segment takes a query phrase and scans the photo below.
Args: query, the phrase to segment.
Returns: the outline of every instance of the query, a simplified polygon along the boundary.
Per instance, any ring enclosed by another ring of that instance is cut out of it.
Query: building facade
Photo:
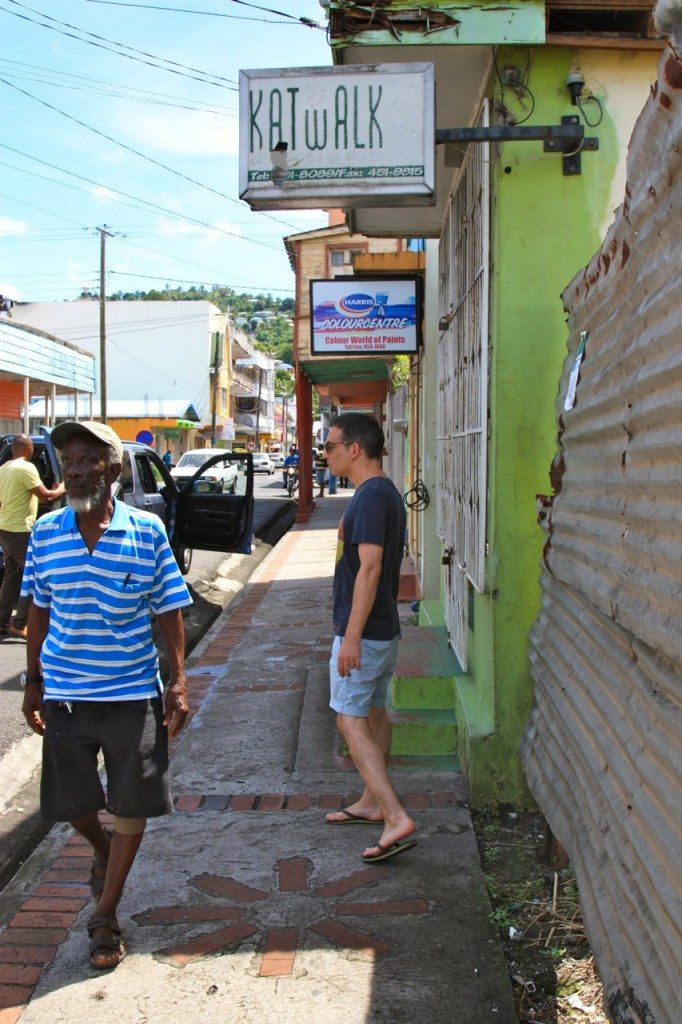
[[[453,683],[458,748],[474,805],[531,803],[518,750],[533,693],[527,638],[540,603],[539,568],[543,542],[536,523],[535,494],[546,491],[546,475],[554,447],[554,398],[567,343],[560,292],[597,246],[623,191],[628,138],[655,76],[661,41],[644,10],[613,6],[594,15],[580,2],[564,17],[559,4],[519,3],[496,8],[483,4],[435,3],[420,15],[399,1],[383,5],[377,19],[332,0],[329,16],[333,58],[338,65],[431,61],[435,67],[436,131],[476,130],[480,140],[437,144],[436,201],[432,207],[359,206],[347,212],[351,229],[369,236],[423,237],[426,249],[424,347],[414,365],[404,421],[415,439],[420,477],[431,500],[416,524],[421,623],[444,630],[457,660]],[[587,143],[544,145],[541,135],[564,120],[582,125]],[[529,125],[541,129],[539,142],[521,138]]]
[[[53,422],[55,405],[61,395],[70,395],[75,401],[80,396],[88,409],[95,389],[95,362],[91,353],[52,334],[18,322],[3,313],[0,317],[0,433],[29,432],[32,396],[40,405],[44,423]]]

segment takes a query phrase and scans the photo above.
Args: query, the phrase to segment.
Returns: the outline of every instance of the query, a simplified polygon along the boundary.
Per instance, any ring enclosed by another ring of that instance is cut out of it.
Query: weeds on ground
[[[543,859],[544,837],[544,820],[539,813],[511,814],[481,814],[474,814],[474,824],[492,908],[492,919],[498,927],[509,971],[520,1024],[609,1024],[602,1010],[602,990],[583,925],[576,885],[569,866],[557,871]]]

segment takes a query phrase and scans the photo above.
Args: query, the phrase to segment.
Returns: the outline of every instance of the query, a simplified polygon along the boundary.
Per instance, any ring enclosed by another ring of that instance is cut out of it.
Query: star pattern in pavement
[[[249,938],[257,935],[263,951],[259,973],[262,978],[289,975],[293,972],[296,951],[301,948],[309,933],[313,932],[338,946],[376,959],[391,952],[390,943],[364,930],[354,928],[339,919],[344,918],[425,915],[429,904],[423,900],[360,902],[344,902],[339,898],[376,883],[390,873],[385,868],[369,867],[316,887],[310,885],[313,864],[303,857],[276,861],[276,887],[269,892],[247,885],[234,878],[205,873],[193,877],[187,882],[192,888],[214,899],[209,903],[157,907],[133,916],[139,926],[155,926],[213,922],[221,926],[208,932],[204,931],[180,944],[158,950],[154,955],[158,959],[178,967],[183,967],[200,959],[236,949]]]

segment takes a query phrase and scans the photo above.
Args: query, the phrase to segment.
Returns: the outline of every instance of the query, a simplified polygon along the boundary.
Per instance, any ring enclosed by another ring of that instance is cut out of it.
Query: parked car
[[[208,493],[213,493],[225,491],[232,494],[236,493],[238,478],[238,467],[236,461],[226,461],[222,463],[216,463],[200,475],[200,481],[195,485],[195,489],[202,489]],[[194,449],[183,453],[176,464],[171,470],[171,476],[180,485],[194,476],[196,472],[206,461],[214,456],[220,455],[229,457],[229,452],[224,449]]]
[[[283,465],[285,456],[283,452],[269,452],[269,457],[272,462],[275,469],[281,469]]]
[[[271,459],[267,453],[252,453],[253,473],[266,473],[271,476],[275,472],[275,467]]]
[[[238,494],[206,489],[201,468],[208,462],[207,470],[211,470],[210,451],[185,483],[175,480],[154,450],[138,442],[123,441],[123,469],[111,492],[131,506],[154,512],[164,522],[172,548],[181,571],[185,574],[190,570],[193,549],[246,553],[250,553],[253,524],[253,472],[249,458],[244,456],[243,493]],[[46,487],[53,488],[61,479],[61,467],[58,454],[49,440],[49,430],[42,428],[41,434],[32,436],[34,447],[32,459]],[[11,445],[15,435],[5,435],[0,438],[0,466],[11,457]],[[57,502],[51,505],[39,504],[38,516],[61,503]],[[220,459],[231,458],[236,468],[236,457],[220,449]]]

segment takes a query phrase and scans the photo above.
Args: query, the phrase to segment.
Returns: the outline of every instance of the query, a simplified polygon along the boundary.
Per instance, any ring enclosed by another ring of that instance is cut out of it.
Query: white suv
[[[237,463],[233,461],[227,461],[222,464],[218,463],[209,468],[200,478],[202,487],[211,492],[221,492],[236,493],[238,470]],[[180,487],[196,473],[204,463],[214,456],[223,453],[224,449],[206,449],[190,450],[182,454],[176,465],[171,470],[171,475]]]

